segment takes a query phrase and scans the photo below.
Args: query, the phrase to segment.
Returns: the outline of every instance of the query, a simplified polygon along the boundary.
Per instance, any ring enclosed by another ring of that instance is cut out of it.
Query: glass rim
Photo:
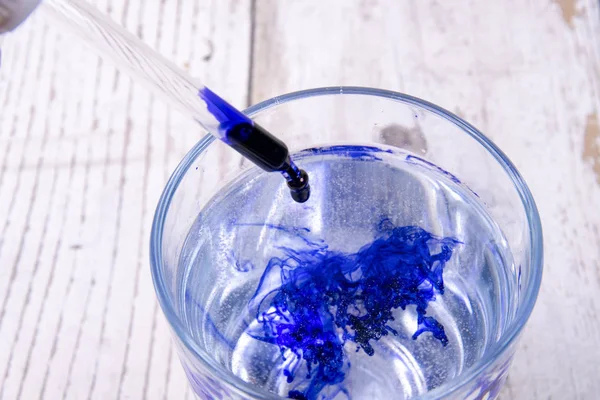
[[[543,262],[543,235],[540,217],[530,189],[510,159],[488,138],[476,128],[456,115],[441,107],[416,97],[393,91],[368,87],[350,86],[336,86],[314,88],[292,92],[263,101],[249,107],[242,112],[251,117],[258,113],[284,103],[311,97],[351,94],[384,98],[420,107],[438,116],[455,125],[474,139],[494,157],[508,175],[518,193],[526,213],[530,236],[530,277],[528,285],[524,289],[521,306],[517,311],[514,319],[496,344],[492,352],[479,360],[463,373],[422,395],[421,399],[432,399],[450,395],[469,383],[496,360],[518,337],[529,318],[537,300],[542,278]],[[199,140],[183,158],[170,176],[158,202],[153,220],[150,241],[150,262],[153,282],[160,306],[171,328],[184,345],[203,365],[210,372],[244,394],[260,399],[280,399],[279,395],[259,389],[212,362],[187,331],[182,321],[177,315],[162,277],[162,249],[163,227],[172,199],[181,181],[197,157],[206,150],[215,139],[213,135],[207,134]]]

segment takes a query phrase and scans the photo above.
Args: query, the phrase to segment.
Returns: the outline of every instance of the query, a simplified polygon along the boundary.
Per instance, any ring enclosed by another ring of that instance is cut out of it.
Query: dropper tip
[[[293,200],[299,203],[304,203],[309,199],[310,195],[310,188],[308,174],[304,170],[300,169],[300,179],[292,182],[288,182],[288,188],[290,189],[290,193]]]

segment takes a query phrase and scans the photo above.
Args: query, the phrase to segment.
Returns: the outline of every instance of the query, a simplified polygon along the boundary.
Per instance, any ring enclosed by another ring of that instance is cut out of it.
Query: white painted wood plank
[[[0,116],[0,227],[2,234],[0,253],[0,274],[0,305],[3,311],[0,323],[0,375],[1,399],[70,398],[108,398],[155,399],[191,397],[189,387],[171,343],[171,336],[155,298],[149,269],[148,248],[151,220],[158,198],[171,171],[202,134],[196,125],[171,110],[78,42],[67,39],[54,28],[46,26],[42,15],[36,15],[3,42],[0,75],[2,112]],[[153,47],[212,86],[236,105],[243,106],[247,97],[250,32],[250,2],[187,0],[160,2],[98,0],[94,3]]]
[[[37,68],[37,81],[29,80],[23,88],[28,102],[37,96],[37,100],[30,107],[30,120],[27,125],[29,134],[24,142],[25,146],[16,170],[17,182],[15,195],[9,192],[3,194],[12,199],[8,212],[3,237],[8,238],[14,237],[19,242],[14,244],[7,240],[3,249],[1,264],[7,267],[2,271],[6,275],[0,324],[4,340],[2,344],[3,368],[1,372],[2,380],[2,393],[12,397],[16,396],[16,392],[10,395],[11,386],[6,384],[14,373],[20,372],[18,357],[24,354],[14,347],[22,328],[25,310],[30,300],[31,292],[28,283],[36,270],[37,262],[29,257],[39,252],[41,242],[46,238],[42,223],[47,205],[41,198],[45,197],[51,203],[52,182],[49,178],[48,171],[42,170],[50,128],[47,124],[51,117],[44,103],[49,101],[52,91],[52,75],[43,73],[43,68]],[[45,48],[43,60],[52,66],[57,61],[52,58],[56,36],[45,34]],[[31,192],[19,191],[31,184]],[[30,330],[24,333],[29,337],[34,332]],[[51,183],[49,186],[39,183],[42,181]],[[26,92],[26,86],[30,86],[30,90]],[[9,164],[7,174],[12,169]],[[9,255],[14,251],[14,258]],[[42,32],[47,32],[45,26]]]
[[[256,51],[254,55],[253,102],[291,91],[319,86],[354,85],[370,86],[400,91],[426,99],[458,113],[491,137],[517,165],[533,191],[543,220],[546,258],[544,280],[537,306],[526,331],[503,397],[517,399],[594,398],[600,389],[600,350],[599,319],[600,301],[595,294],[599,290],[600,216],[597,210],[600,199],[600,162],[597,89],[599,46],[598,3],[593,1],[556,0],[505,1],[495,2],[464,0],[448,2],[402,0],[327,1],[306,0],[291,2],[264,0],[257,3]]]

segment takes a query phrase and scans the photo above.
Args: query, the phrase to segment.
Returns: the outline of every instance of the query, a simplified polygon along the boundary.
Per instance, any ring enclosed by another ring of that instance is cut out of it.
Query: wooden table
[[[397,90],[432,101],[466,118],[494,140],[515,163],[531,187],[542,217],[545,236],[545,269],[542,288],[502,397],[508,399],[595,399],[600,391],[600,222],[600,143],[598,82],[600,77],[600,12],[597,0],[548,0],[336,0],[287,1],[265,0],[96,0],[96,5],[160,52],[215,89],[239,107],[294,90],[320,86],[357,85]],[[192,397],[170,341],[169,330],[156,303],[148,265],[148,240],[154,209],[163,186],[179,160],[202,134],[196,125],[171,110],[78,41],[36,15],[3,42],[0,81],[0,383],[1,399],[179,399]]]

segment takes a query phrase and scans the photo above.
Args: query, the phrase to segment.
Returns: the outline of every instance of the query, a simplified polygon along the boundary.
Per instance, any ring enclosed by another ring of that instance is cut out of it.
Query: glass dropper
[[[88,3],[81,0],[44,0],[39,7],[59,24],[69,28],[76,36],[82,39],[107,58],[113,61],[120,70],[127,73],[134,79],[141,82],[150,90],[166,100],[181,112],[191,117],[210,133],[237,151],[263,169],[270,172],[280,171],[286,180],[293,199],[298,202],[305,202],[310,197],[310,189],[306,172],[298,168],[291,159],[286,145],[208,88],[189,75]]]

